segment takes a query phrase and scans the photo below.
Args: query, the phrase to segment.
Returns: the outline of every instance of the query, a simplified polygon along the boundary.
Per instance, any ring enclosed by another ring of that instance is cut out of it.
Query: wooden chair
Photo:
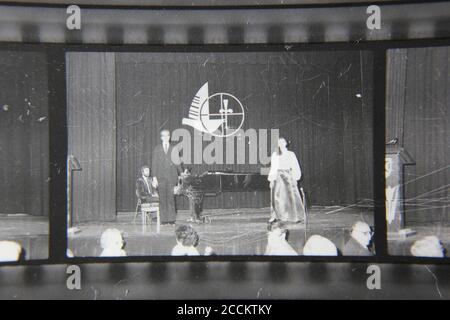
[[[159,202],[143,203],[139,197],[138,191],[136,189],[136,195],[138,199],[137,202],[135,214],[133,219],[133,223],[135,223],[138,215],[141,214],[141,221],[143,226],[147,225],[147,221],[150,221],[150,225],[152,221],[151,213],[156,213],[157,223],[157,233],[160,233],[160,217]]]

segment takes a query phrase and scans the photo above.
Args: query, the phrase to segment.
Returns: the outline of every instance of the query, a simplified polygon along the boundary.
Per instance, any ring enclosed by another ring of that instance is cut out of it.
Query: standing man
[[[175,147],[170,144],[170,131],[164,128],[160,133],[161,144],[159,144],[154,148],[152,156],[152,167],[151,171],[156,181],[158,187],[160,211],[161,223],[164,224],[174,224],[176,219],[176,213],[174,193],[174,188],[177,184],[178,180],[178,168],[180,164],[179,152]]]

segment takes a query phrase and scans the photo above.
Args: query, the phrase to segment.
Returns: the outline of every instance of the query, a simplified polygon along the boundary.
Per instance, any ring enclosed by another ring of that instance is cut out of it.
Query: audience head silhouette
[[[122,234],[119,230],[114,228],[111,228],[104,231],[101,236],[100,242],[102,250],[101,256],[105,257],[107,256],[111,257],[118,256],[126,256],[126,252],[123,249],[124,245],[124,241],[122,235]]]
[[[284,223],[280,221],[275,221],[268,224],[268,234],[267,245],[265,255],[284,255],[288,256],[295,255],[299,255],[291,246],[286,239],[287,234],[287,230]]]
[[[275,236],[282,237],[280,238],[285,238],[287,234],[287,229],[285,225],[282,221],[276,220],[277,221],[270,222],[267,227],[270,235]]]
[[[368,247],[372,239],[372,232],[370,227],[367,223],[360,221],[358,221],[352,225],[351,237],[364,247]]]
[[[22,248],[21,245],[15,242],[11,241],[0,241],[0,262],[14,262],[19,260],[22,252]]]
[[[328,239],[319,235],[312,235],[307,241],[303,249],[303,254],[309,256],[338,256],[338,251],[335,245]]]
[[[177,243],[181,244],[181,245],[189,247],[192,246],[197,246],[199,239],[199,237],[196,231],[189,225],[180,225],[175,231]]]
[[[189,225],[182,225],[177,227],[175,231],[176,238],[177,244],[172,251],[172,255],[176,256],[183,255],[200,255],[196,248],[199,241],[199,237],[196,231]]]
[[[431,257],[444,258],[444,249],[440,240],[435,236],[428,236],[414,242],[410,249],[412,255],[416,257]]]

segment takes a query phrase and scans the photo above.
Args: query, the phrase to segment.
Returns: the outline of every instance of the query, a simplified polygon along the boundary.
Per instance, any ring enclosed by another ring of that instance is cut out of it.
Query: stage
[[[1,237],[0,240],[8,240],[18,242],[22,247],[24,251],[24,257],[26,260],[33,259],[48,259],[48,250],[49,228],[48,217],[36,216],[32,216],[24,214],[12,214],[10,215],[0,214],[0,233]]]
[[[267,224],[269,217],[269,208],[260,209],[225,209],[205,210],[203,214],[209,216],[211,223],[193,224],[200,238],[198,249],[202,254],[206,246],[211,246],[217,255],[264,255],[267,239]],[[171,250],[176,243],[174,234],[175,226],[161,226],[160,234],[156,234],[156,226],[155,222],[143,229],[139,219],[133,224],[133,212],[117,213],[116,221],[110,222],[77,224],[80,232],[69,236],[69,247],[73,252],[75,256],[99,256],[101,252],[99,241],[101,233],[108,228],[116,228],[122,231],[126,243],[125,250],[129,256],[170,255]],[[314,206],[309,211],[307,227],[307,237],[315,234],[319,234],[328,238],[340,249],[348,239],[350,229],[353,223],[358,220],[364,221],[373,227],[373,212],[370,207],[353,205],[348,207],[334,206],[330,207]],[[289,236],[288,240],[295,249],[300,253],[305,241],[305,224],[290,224],[289,229]],[[190,213],[186,210],[179,210],[176,225],[186,224]]]

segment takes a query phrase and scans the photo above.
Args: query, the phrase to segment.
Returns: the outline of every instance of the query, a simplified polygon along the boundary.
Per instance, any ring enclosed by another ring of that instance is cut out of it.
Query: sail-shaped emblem
[[[191,104],[189,111],[189,118],[182,118],[182,124],[190,126],[200,131],[212,134],[224,123],[224,119],[211,119],[209,113],[209,95],[208,82],[206,82],[198,91],[194,97]]]

